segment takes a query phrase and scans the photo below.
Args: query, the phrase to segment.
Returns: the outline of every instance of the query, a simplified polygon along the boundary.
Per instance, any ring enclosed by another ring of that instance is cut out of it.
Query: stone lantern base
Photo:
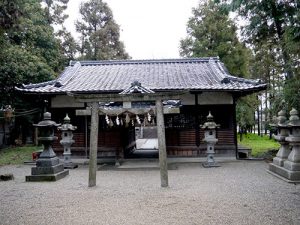
[[[274,164],[275,163],[270,163],[268,172],[290,183],[300,183],[300,171],[294,171],[287,169],[284,167],[279,166]]]
[[[25,178],[27,182],[44,181],[56,181],[63,178],[69,174],[69,170],[64,170],[64,165],[60,163],[59,164],[59,160],[56,156],[51,158],[40,158],[37,160],[36,167],[31,168],[31,174],[33,174],[25,177]]]
[[[207,161],[203,163],[202,162],[202,166],[206,168],[215,167],[220,167],[220,165],[216,162],[215,161],[213,155],[208,155],[207,157]]]
[[[78,165],[73,163],[74,162],[69,162],[71,163],[64,163],[64,168],[67,169],[73,169],[78,168]]]

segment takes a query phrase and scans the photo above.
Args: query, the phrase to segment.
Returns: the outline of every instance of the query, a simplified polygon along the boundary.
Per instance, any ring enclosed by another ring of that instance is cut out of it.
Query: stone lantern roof
[[[213,115],[212,117],[211,113],[210,111],[207,117],[207,122],[204,123],[201,127],[201,128],[206,129],[215,129],[220,127],[220,125],[215,123],[213,119]]]
[[[278,127],[287,127],[288,121],[286,116],[286,112],[283,110],[282,110],[278,112],[277,123]]]
[[[298,115],[298,111],[297,110],[293,108],[290,112],[290,116],[288,124],[288,126],[293,127],[300,127],[300,120]]]
[[[41,121],[37,124],[33,124],[33,126],[40,127],[56,127],[60,125],[61,124],[58,124],[54,121],[51,120],[51,114],[50,112],[46,112],[42,115],[44,116],[44,120]]]
[[[70,130],[68,131],[73,131],[77,129],[77,126],[72,126],[74,125],[70,124],[70,119],[68,115],[67,113],[64,119],[64,123],[59,127],[58,126],[58,130],[65,131]]]

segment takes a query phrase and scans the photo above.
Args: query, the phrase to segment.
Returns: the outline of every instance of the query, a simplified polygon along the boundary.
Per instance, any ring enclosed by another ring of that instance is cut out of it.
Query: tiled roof
[[[265,89],[266,85],[256,80],[251,80],[235,77],[229,74],[223,64],[216,58],[190,58],[186,59],[154,60],[117,60],[95,61],[88,61],[72,62],[56,80],[35,84],[24,85],[19,90],[32,93],[66,93],[68,92],[81,93],[89,92],[94,93],[118,93],[130,88],[131,84],[136,81],[140,82],[144,88],[157,92],[161,91],[184,90],[189,90],[202,91],[206,90],[243,91],[253,91]]]

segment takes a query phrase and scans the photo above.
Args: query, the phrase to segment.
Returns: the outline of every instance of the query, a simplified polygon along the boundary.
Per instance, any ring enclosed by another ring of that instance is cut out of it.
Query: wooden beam
[[[168,100],[172,99],[177,100],[175,99],[180,99],[182,94],[189,93],[188,91],[178,91],[176,92],[169,92],[153,93],[143,94],[139,93],[125,94],[124,95],[118,94],[84,94],[70,93],[66,93],[70,96],[74,97],[76,101],[81,102],[103,102],[120,101],[124,102],[141,101],[154,101],[158,98],[162,99],[163,100]]]
[[[168,187],[168,175],[167,156],[166,149],[165,130],[164,120],[163,109],[162,99],[157,99],[156,102],[156,106],[157,112],[156,116],[157,124],[158,146],[159,150],[159,159],[160,171],[161,183],[161,187]]]
[[[156,113],[156,109],[154,108],[134,108],[126,109],[122,108],[118,109],[107,109],[99,108],[99,115],[119,115],[123,113],[128,112],[134,114],[139,114],[139,115],[148,113],[149,111],[153,111],[153,113]],[[76,116],[89,116],[91,115],[91,111],[88,107],[88,109],[84,109],[76,110]],[[178,114],[180,113],[180,109],[178,108],[165,108],[164,106],[163,111],[163,113],[166,114]]]
[[[89,181],[88,186],[91,187],[96,186],[96,180],[97,162],[97,158],[98,138],[99,120],[98,109],[99,107],[98,102],[94,102],[92,103],[91,112],[91,125],[90,140],[90,144],[89,163]]]

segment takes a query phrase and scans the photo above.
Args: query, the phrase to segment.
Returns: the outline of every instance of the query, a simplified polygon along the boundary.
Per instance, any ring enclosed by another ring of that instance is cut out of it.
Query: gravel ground
[[[33,225],[70,224],[74,225],[78,224],[133,225],[176,224],[180,225],[191,224],[236,224],[240,225],[247,224],[274,224],[300,224],[300,185],[289,184],[271,175],[266,172],[267,164],[263,162],[238,161],[222,163],[221,167],[205,169],[200,164],[180,164],[178,170],[169,170],[169,188],[160,188],[160,178],[158,170],[139,171],[128,171],[106,170],[97,172],[97,187],[87,188],[88,178],[88,166],[82,166],[74,170],[70,170],[70,175],[63,179],[56,182],[40,183],[25,182],[25,176],[30,174],[30,165],[0,167],[0,174],[13,173],[15,177],[13,181],[0,182],[0,225],[19,225],[28,224]]]

